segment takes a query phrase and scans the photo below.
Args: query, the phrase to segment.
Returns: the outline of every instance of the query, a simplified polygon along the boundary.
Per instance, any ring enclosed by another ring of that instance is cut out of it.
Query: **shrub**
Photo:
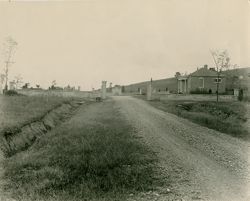
[[[4,94],[8,96],[12,96],[19,95],[21,94],[18,94],[18,92],[14,90],[8,90],[7,92],[6,90]]]
[[[241,89],[240,88],[239,93],[238,100],[241,101],[243,100],[243,90]]]
[[[205,89],[201,89],[197,88],[197,89],[190,91],[190,94],[210,94],[210,92]]]

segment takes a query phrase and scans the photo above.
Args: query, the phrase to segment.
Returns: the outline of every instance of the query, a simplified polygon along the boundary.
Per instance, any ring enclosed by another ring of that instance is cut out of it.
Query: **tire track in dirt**
[[[160,160],[160,164],[171,181],[173,193],[162,197],[162,201],[166,198],[174,200],[181,198],[188,200],[234,201],[245,201],[250,200],[248,189],[250,181],[249,176],[249,143],[218,132],[195,124],[171,114],[162,111],[152,107],[144,101],[129,97],[115,97],[116,105],[127,119],[134,125],[139,135],[153,150],[157,152]]]

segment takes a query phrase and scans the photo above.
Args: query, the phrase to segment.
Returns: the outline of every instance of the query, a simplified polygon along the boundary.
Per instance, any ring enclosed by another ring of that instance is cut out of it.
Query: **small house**
[[[198,69],[194,72],[188,75],[184,76],[179,76],[177,77],[178,83],[178,93],[208,93],[212,94],[217,92],[217,83],[219,83],[219,87],[218,89],[219,93],[225,93],[226,91],[226,78],[224,74],[220,73],[218,78],[218,74],[215,68],[210,68],[206,65],[202,68]]]

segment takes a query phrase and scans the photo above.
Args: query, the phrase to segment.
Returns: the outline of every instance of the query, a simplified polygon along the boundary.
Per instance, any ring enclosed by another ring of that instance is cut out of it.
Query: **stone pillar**
[[[185,86],[184,84],[185,88],[184,89],[184,93],[186,93],[187,89],[186,91],[187,83],[186,85],[186,80],[184,80]]]
[[[112,92],[112,82],[110,82],[109,86],[109,90],[107,91]]]
[[[15,87],[14,82],[9,82],[9,89],[11,90],[15,90]]]
[[[102,85],[101,94],[102,99],[106,99],[106,85],[107,81],[102,81]]]
[[[184,93],[183,92],[182,80],[180,80],[180,93]]]
[[[179,79],[177,79],[177,93],[179,93]]]
[[[153,92],[152,83],[152,78],[147,87],[147,99],[148,101],[152,100],[152,90]]]
[[[90,92],[90,96],[91,98],[95,98],[95,90],[92,86],[92,91]]]

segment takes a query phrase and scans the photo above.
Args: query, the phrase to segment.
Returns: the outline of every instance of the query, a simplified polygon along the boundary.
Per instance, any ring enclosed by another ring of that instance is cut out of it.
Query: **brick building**
[[[218,88],[219,93],[225,93],[226,91],[226,77],[224,74],[220,74],[219,78],[218,79],[218,75],[214,68],[208,68],[208,66],[206,65],[202,68],[198,69],[194,72],[190,74],[186,77],[186,86],[185,84],[186,90],[184,93],[196,93],[194,92],[200,93],[198,92],[205,93],[216,93],[217,91],[217,82],[219,82],[219,90]]]
[[[170,78],[157,80],[153,80],[153,92],[162,93],[179,93],[183,94],[196,93],[210,93],[215,94],[217,90],[217,82],[219,82],[219,93],[229,93],[230,89],[232,91],[236,88],[243,88],[245,94],[250,94],[250,89],[248,89],[250,85],[250,68],[241,68],[227,71],[223,71],[220,75],[219,79],[216,71],[214,68],[210,68],[206,65],[203,67],[198,69],[194,72],[188,75],[184,75],[178,74],[178,76]],[[127,85],[128,86],[123,86],[124,90],[123,92],[127,93],[146,94],[147,88],[150,81],[145,81],[147,82],[143,82]]]

